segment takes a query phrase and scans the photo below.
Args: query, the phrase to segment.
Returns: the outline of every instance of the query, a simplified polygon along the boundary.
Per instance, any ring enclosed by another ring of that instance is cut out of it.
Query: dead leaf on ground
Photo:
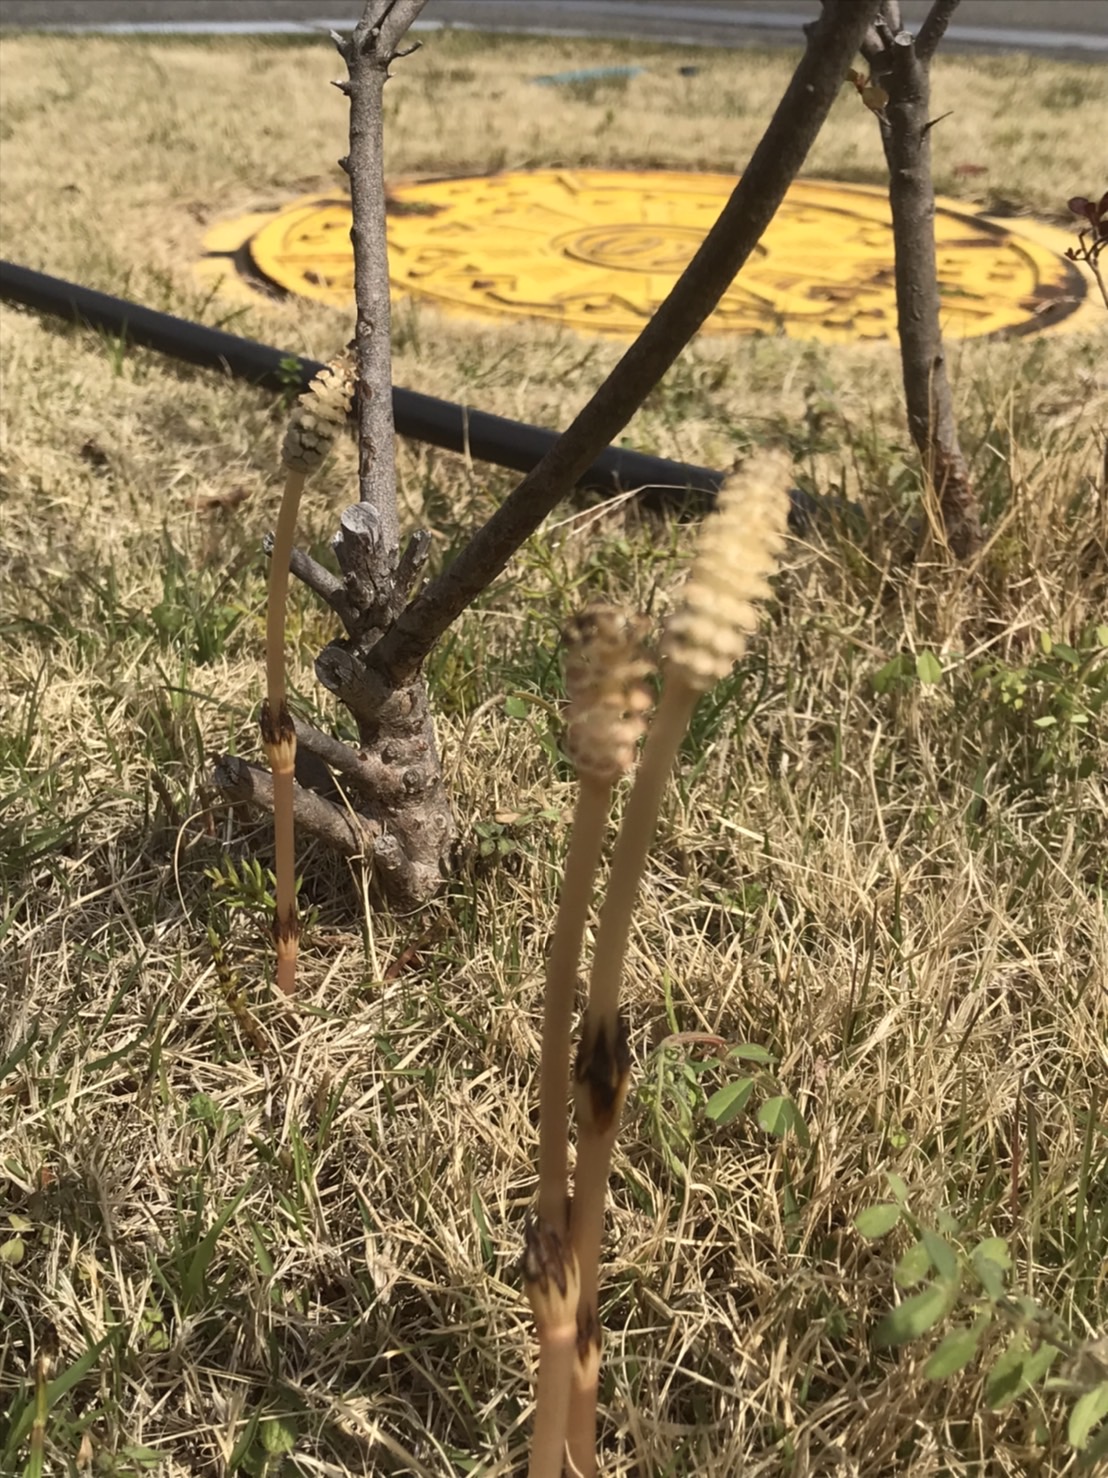
[[[193,504],[193,511],[203,514],[213,513],[217,511],[228,512],[245,502],[250,496],[249,489],[240,485],[231,489],[226,493],[197,496]]]

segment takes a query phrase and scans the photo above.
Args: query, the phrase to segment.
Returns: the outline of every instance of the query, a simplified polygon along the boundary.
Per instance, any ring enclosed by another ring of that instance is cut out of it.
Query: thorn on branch
[[[954,110],[949,110],[930,121],[923,127],[923,134],[927,133],[938,124],[947,118],[951,116]]]

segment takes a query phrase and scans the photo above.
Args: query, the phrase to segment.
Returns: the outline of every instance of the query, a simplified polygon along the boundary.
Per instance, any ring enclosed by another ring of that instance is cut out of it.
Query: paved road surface
[[[510,29],[552,29],[731,45],[771,41],[797,42],[799,25],[818,10],[818,0],[431,0],[424,14],[428,21]],[[349,23],[360,10],[359,0],[0,0],[0,26],[59,26],[181,24],[198,27],[212,23],[253,26],[274,22],[287,27],[296,23]],[[1108,0],[962,0],[946,44],[952,49],[1023,49],[1108,61]],[[902,0],[906,23],[915,24],[928,9],[928,0]]]

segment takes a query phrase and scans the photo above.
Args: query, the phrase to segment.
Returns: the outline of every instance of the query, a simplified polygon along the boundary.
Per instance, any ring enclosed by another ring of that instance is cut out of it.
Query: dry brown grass
[[[260,537],[274,519],[281,413],[270,397],[5,310],[0,591],[0,850],[6,923],[0,1073],[0,1187],[23,1258],[0,1264],[0,1384],[19,1416],[30,1358],[53,1326],[63,1372],[103,1338],[109,1343],[49,1412],[48,1465],[64,1472],[88,1437],[97,1473],[511,1474],[523,1463],[533,1338],[515,1267],[533,1176],[542,958],[574,791],[552,748],[558,624],[588,589],[661,613],[682,571],[688,535],[623,510],[562,523],[537,539],[433,659],[442,740],[464,839],[457,878],[423,919],[382,919],[364,911],[361,879],[315,850],[304,855],[303,1012],[290,1016],[267,987],[267,904],[246,865],[270,862],[268,828],[220,810],[205,787],[211,751],[254,747],[265,607]],[[735,684],[702,707],[645,882],[627,986],[636,1077],[616,1158],[607,1246],[605,1436],[611,1474],[714,1478],[748,1475],[1061,1475],[1074,1469],[1059,1395],[987,1409],[978,1366],[948,1383],[922,1377],[928,1346],[877,1353],[872,1329],[897,1297],[888,1248],[861,1239],[851,1222],[900,1173],[925,1219],[948,1207],[969,1229],[1010,1239],[1013,1287],[1043,1300],[1082,1345],[1108,1330],[1106,1075],[1106,723],[1034,725],[1103,693],[1103,662],[1029,681],[1023,710],[1005,703],[1046,633],[1077,646],[1107,610],[1103,341],[963,345],[953,365],[966,434],[998,537],[973,578],[932,557],[904,562],[920,501],[888,351],[713,341],[691,350],[631,428],[635,444],[713,464],[783,433],[808,484],[860,499],[871,527],[791,544],[776,609]],[[200,306],[187,269],[205,218],[330,178],[343,120],[324,49],[13,41],[3,50],[4,255],[183,313]],[[392,167],[401,172],[587,159],[731,166],[750,146],[787,59],[703,55],[700,78],[634,81],[613,100],[555,102],[520,77],[583,62],[581,48],[435,38],[392,84]],[[397,380],[539,422],[563,423],[619,350],[543,330],[463,328],[410,312],[399,321]],[[936,101],[956,85],[974,158],[996,159],[996,189],[1041,209],[1083,185],[1094,101],[1049,115],[1046,92],[1078,96],[1099,72],[1015,60],[942,66]],[[726,1073],[686,1031],[766,1046],[812,1138],[775,1140],[748,1118],[719,1130],[703,1109]],[[428,519],[443,559],[509,484],[509,477],[410,445],[400,457],[406,520]],[[288,303],[250,310],[234,328],[323,355],[346,335],[335,314]],[[878,148],[865,119],[840,107],[810,165],[876,178]],[[302,713],[322,702],[309,665],[330,621],[301,594],[288,633]],[[322,546],[355,484],[344,447],[303,510],[304,543]],[[897,654],[938,653],[943,681],[875,690],[874,677]],[[970,148],[939,128],[940,176]],[[517,102],[533,111],[505,146],[503,117]],[[230,513],[196,505],[238,489],[250,495]],[[202,1236],[232,1206],[209,1262]],[[592,65],[626,54],[589,43]]]

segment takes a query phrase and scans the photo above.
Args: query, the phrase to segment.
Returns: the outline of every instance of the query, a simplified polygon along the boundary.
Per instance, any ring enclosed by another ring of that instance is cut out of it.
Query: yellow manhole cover
[[[390,268],[394,291],[453,311],[488,317],[544,320],[591,332],[631,336],[641,330],[697,249],[734,187],[734,177],[698,173],[543,170],[395,185],[389,199]],[[892,236],[887,194],[880,189],[803,181],[795,182],[758,248],[705,327],[711,333],[779,334],[832,341],[893,338],[896,323]],[[960,337],[1083,323],[1087,285],[1080,271],[1061,255],[1071,238],[1066,232],[1031,222],[996,222],[943,199],[936,212],[938,259],[947,331]],[[286,291],[348,309],[354,295],[349,200],[320,194],[218,228],[207,239],[206,275],[226,274],[228,255],[256,277]]]

